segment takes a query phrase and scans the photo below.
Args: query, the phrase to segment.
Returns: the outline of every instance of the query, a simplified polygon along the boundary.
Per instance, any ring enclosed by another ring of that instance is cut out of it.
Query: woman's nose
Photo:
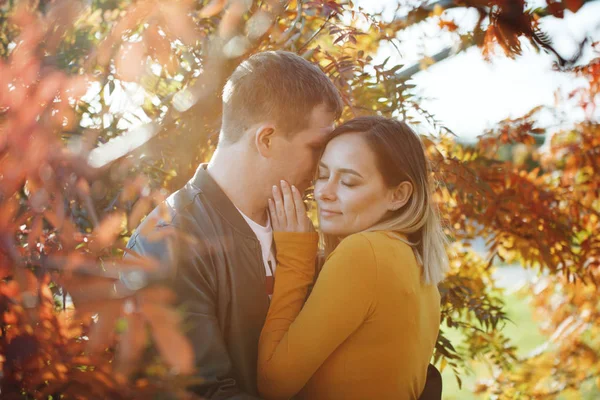
[[[316,187],[316,196],[318,200],[325,201],[333,201],[336,199],[335,186],[334,188],[335,185],[329,181],[322,185],[318,185],[321,187]]]

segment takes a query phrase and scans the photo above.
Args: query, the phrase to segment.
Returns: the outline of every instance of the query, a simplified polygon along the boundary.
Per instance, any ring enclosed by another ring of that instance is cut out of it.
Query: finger
[[[292,186],[292,192],[296,213],[296,217],[300,228],[304,231],[306,231],[308,227],[307,219],[308,219],[306,212],[304,203],[301,195],[298,189],[294,186]]]
[[[281,181],[281,189],[283,196],[283,202],[288,228],[294,229],[297,227],[298,223],[292,192],[289,184],[285,181]]]
[[[277,230],[278,231],[280,227],[279,224],[278,218],[275,210],[275,206],[273,201],[270,197],[268,200],[268,209],[270,217],[271,222],[271,226],[273,230]]]
[[[287,225],[287,222],[284,209],[283,200],[281,192],[277,186],[273,186],[273,198],[275,205],[275,211],[277,216],[280,229],[284,229]]]

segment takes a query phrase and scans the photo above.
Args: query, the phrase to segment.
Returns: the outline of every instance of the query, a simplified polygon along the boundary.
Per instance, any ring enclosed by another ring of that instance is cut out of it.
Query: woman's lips
[[[327,218],[337,216],[343,214],[340,212],[338,212],[330,210],[321,209],[319,212],[322,217],[326,217]]]

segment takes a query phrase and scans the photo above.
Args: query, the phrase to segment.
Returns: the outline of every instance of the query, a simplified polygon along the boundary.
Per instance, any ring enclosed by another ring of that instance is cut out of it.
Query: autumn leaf
[[[138,200],[133,207],[128,219],[128,229],[132,230],[139,225],[141,219],[145,216],[152,210],[153,204],[151,199],[147,197],[143,197]]]
[[[124,224],[126,221],[124,212],[116,212],[105,217],[101,222],[99,226],[94,229],[90,243],[90,248],[94,251],[99,251],[108,246],[112,245],[123,229]]]
[[[162,15],[169,32],[176,38],[181,40],[185,45],[193,46],[200,37],[191,18],[188,14],[190,8],[182,3],[174,3],[160,2],[160,8]]]
[[[116,372],[127,376],[139,368],[138,362],[147,343],[147,338],[146,323],[142,316],[134,312],[125,317],[126,325],[126,331],[121,334],[116,351],[115,370]]]
[[[190,374],[194,368],[194,351],[188,339],[181,332],[178,328],[180,326],[181,318],[176,311],[157,304],[147,303],[142,305],[141,312],[150,325],[154,341],[161,355],[165,361],[176,373],[183,374]]]
[[[583,6],[584,2],[583,0],[564,0],[565,7],[570,11],[574,13],[576,12]]]
[[[128,82],[138,82],[145,70],[145,53],[146,51],[143,42],[128,42],[123,44],[120,48],[115,61],[115,68],[119,79]]]
[[[91,326],[87,348],[90,353],[101,351],[108,347],[114,339],[114,332],[117,319],[121,317],[123,304],[121,300],[107,300],[104,305],[97,310],[97,319]]]
[[[214,16],[220,13],[224,9],[226,4],[227,4],[227,0],[211,0],[208,4],[201,9],[199,15],[202,18],[209,18]]]

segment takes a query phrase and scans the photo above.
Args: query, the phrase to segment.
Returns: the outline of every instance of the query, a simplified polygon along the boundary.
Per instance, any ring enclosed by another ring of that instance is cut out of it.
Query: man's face
[[[330,134],[334,128],[334,114],[328,111],[324,104],[314,108],[310,115],[308,127],[296,133],[291,137],[280,140],[278,151],[274,161],[274,176],[278,180],[282,179],[297,187],[302,192],[306,190],[311,185],[315,175],[319,156],[320,156]]]

